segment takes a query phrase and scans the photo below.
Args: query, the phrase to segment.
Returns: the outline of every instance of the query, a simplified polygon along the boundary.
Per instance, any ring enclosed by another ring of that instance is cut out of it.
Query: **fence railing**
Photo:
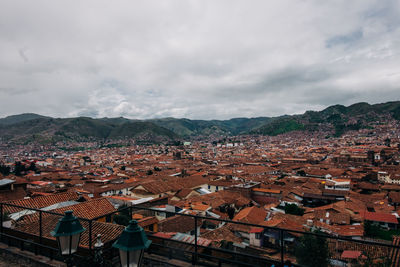
[[[302,240],[313,237],[314,241],[323,240],[323,245],[326,246],[327,256],[330,264],[336,266],[345,266],[345,261],[350,262],[361,259],[349,257],[344,259],[342,255],[344,251],[354,251],[362,253],[361,260],[375,262],[382,262],[392,267],[400,266],[400,246],[381,242],[328,235],[320,232],[307,232],[228,220],[206,216],[201,216],[138,206],[129,206],[92,219],[78,218],[86,231],[82,233],[79,251],[75,256],[83,266],[94,257],[94,245],[97,235],[101,234],[104,245],[103,256],[106,262],[114,262],[118,260],[118,252],[110,246],[118,237],[124,227],[112,223],[113,214],[127,214],[131,218],[134,213],[141,213],[153,216],[161,212],[173,216],[183,216],[192,219],[193,232],[178,238],[157,234],[157,231],[147,231],[148,238],[153,241],[146,255],[147,260],[152,260],[154,254],[168,259],[176,259],[198,265],[211,266],[282,266],[290,264],[290,266],[300,266],[299,261],[298,249]],[[48,257],[61,260],[55,239],[49,233],[64,214],[5,203],[0,203],[0,238],[1,242]],[[203,226],[205,221],[214,223],[216,228],[208,233],[212,235],[222,225],[229,232],[220,232],[219,237],[211,238],[211,242],[203,243],[205,234],[198,230]],[[19,218],[11,228],[3,226],[5,213],[19,214]],[[250,228],[262,229],[255,234],[250,232]],[[245,244],[239,241],[245,239]]]

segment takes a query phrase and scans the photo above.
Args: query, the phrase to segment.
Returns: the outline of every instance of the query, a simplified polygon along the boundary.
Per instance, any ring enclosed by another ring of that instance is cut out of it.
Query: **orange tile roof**
[[[362,252],[360,251],[344,250],[342,253],[341,258],[346,259],[357,259],[361,256]]]
[[[112,212],[117,211],[116,210],[112,204],[105,198],[96,198],[98,199],[93,199],[74,205],[65,207],[58,209],[53,210],[53,212],[64,214],[63,213],[68,210],[72,210],[75,216],[82,218],[91,219],[108,214]]]
[[[259,208],[255,206],[251,207],[249,207],[242,209],[239,213],[234,216],[233,220],[235,221],[239,221],[257,224],[262,222],[265,220],[267,213],[263,208]]]
[[[62,202],[74,200],[78,200],[78,194],[74,192],[68,192],[66,193],[62,193],[50,195],[42,196],[26,199],[22,199],[5,202],[6,203],[12,204],[25,207],[30,208],[40,209],[46,207]],[[6,212],[12,213],[16,212],[21,211],[21,208],[19,208],[8,206],[5,205],[4,208]]]
[[[282,192],[279,190],[268,189],[262,188],[254,188],[251,190],[258,192],[263,192],[268,193],[279,194]]]
[[[92,236],[91,238],[94,243],[98,234],[101,234],[101,239],[104,244],[111,242],[118,238],[121,233],[125,227],[121,225],[94,221],[92,223]],[[43,213],[42,227],[43,237],[55,241],[55,239],[50,233],[55,227],[61,217],[62,216],[56,216]],[[37,216],[36,220],[32,221],[24,221],[17,224],[15,229],[35,236],[39,236],[39,217]],[[88,248],[89,244],[89,221],[80,221],[82,225],[86,230],[82,233],[80,242],[79,246]]]
[[[199,203],[194,203],[196,204],[192,204],[191,206],[193,210],[205,211],[211,208],[209,205],[207,205]]]
[[[397,224],[398,224],[398,220],[397,220],[396,216],[393,215],[389,213],[371,212],[366,211],[366,212],[363,213],[364,217],[365,220],[383,222]]]

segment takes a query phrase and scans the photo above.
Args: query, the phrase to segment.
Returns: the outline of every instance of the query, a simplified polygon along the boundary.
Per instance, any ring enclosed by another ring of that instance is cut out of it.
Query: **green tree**
[[[374,224],[369,221],[364,221],[364,227],[365,235],[369,237],[381,238],[382,233],[384,232],[378,225]]]
[[[9,175],[10,173],[10,168],[9,166],[1,165],[0,166],[0,173],[4,175],[5,176]]]
[[[303,215],[305,210],[299,207],[295,204],[287,204],[284,206],[284,210],[286,214],[298,215],[301,216]]]
[[[154,167],[154,171],[161,171],[161,168],[160,168],[156,166]]]
[[[36,164],[33,162],[32,161],[28,169],[28,170],[36,172],[37,170]]]
[[[21,176],[23,171],[24,173],[25,171],[25,166],[19,161],[17,162],[15,162],[15,166],[14,173],[16,176]]]
[[[117,209],[121,211],[117,214],[113,216],[113,221],[118,224],[126,226],[128,225],[130,220],[131,220],[129,210],[124,208],[128,207],[125,205],[123,205],[121,206]]]
[[[325,267],[329,266],[329,255],[328,244],[326,238],[309,234],[305,234],[299,238],[296,248],[295,252],[296,258],[299,264],[305,266],[312,267],[316,266]],[[321,234],[318,230],[316,233]]]
[[[127,226],[129,224],[130,218],[123,214],[117,214],[113,216],[113,221],[117,224]]]

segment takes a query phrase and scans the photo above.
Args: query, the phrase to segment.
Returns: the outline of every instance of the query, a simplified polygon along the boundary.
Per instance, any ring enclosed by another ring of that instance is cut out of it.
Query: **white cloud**
[[[351,104],[359,101],[380,102],[399,99],[400,75],[392,75],[400,72],[400,2],[395,0],[320,1],[316,0],[250,1],[112,1],[81,1],[77,3],[44,0],[32,1],[20,1],[4,0],[0,12],[0,116],[26,112],[31,112],[62,117],[83,115],[99,117],[123,116],[133,118],[147,118],[172,116],[206,119],[217,119],[248,116],[271,116],[303,112],[310,109],[319,109],[332,104]],[[382,88],[386,93],[379,93]]]

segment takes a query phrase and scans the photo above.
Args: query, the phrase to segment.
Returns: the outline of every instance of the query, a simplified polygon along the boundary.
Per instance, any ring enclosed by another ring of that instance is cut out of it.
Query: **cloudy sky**
[[[106,117],[124,116],[130,118],[183,117],[195,119],[223,119],[237,117],[271,116],[300,113],[309,110],[320,110],[332,104],[350,104],[363,101],[377,103],[400,99],[400,0],[394,0],[307,0],[237,1],[233,0],[121,1],[42,1],[2,0],[0,4],[0,116],[30,112],[59,117],[79,116]]]

